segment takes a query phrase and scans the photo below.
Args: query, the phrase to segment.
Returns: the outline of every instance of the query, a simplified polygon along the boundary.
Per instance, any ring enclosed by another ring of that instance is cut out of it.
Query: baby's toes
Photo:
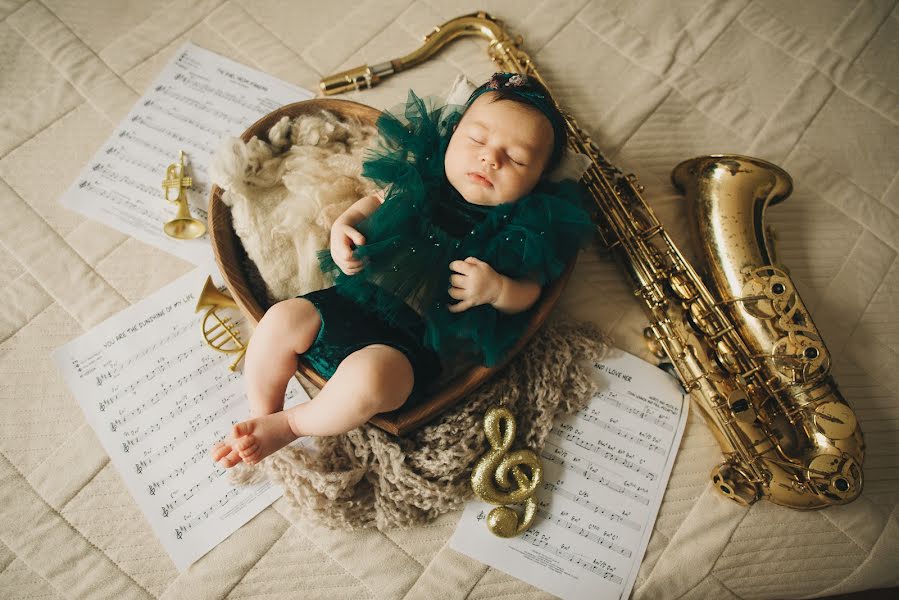
[[[253,428],[250,421],[243,421],[235,424],[232,428],[232,437],[236,439],[243,437],[252,433]]]
[[[257,444],[257,441],[254,435],[250,434],[242,437],[237,440],[234,444],[238,451],[244,451]]]
[[[239,453],[236,449],[231,449],[229,453],[220,460],[219,463],[226,468],[230,468],[234,466],[242,460]]]
[[[211,449],[210,454],[213,460],[217,462],[224,457],[228,455],[231,449],[224,442],[219,442]]]
[[[239,454],[242,459],[249,464],[253,464],[257,461],[259,453],[259,445],[254,443],[253,445],[244,450],[240,451]]]

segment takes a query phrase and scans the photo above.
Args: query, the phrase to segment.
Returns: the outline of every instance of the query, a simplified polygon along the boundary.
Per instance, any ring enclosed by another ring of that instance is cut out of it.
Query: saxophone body
[[[720,492],[743,504],[762,496],[792,508],[808,509],[849,502],[861,493],[864,443],[855,415],[830,375],[830,355],[788,274],[774,263],[771,242],[765,234],[764,215],[768,206],[786,199],[793,187],[789,175],[775,165],[759,159],[736,155],[698,157],[677,165],[672,173],[672,182],[686,197],[695,229],[694,234],[707,267],[704,280],[695,276],[668,295],[671,319],[681,318],[675,328],[691,349],[702,348],[707,358],[687,373],[701,392],[692,394],[725,453],[725,462],[711,474]],[[688,271],[682,257],[672,252],[669,267],[673,281],[686,281]],[[666,345],[657,322],[650,326],[649,339],[659,345]],[[698,288],[704,284],[716,294],[710,304]],[[700,385],[697,376],[708,384]]]
[[[630,276],[650,321],[644,335],[658,358],[667,358],[720,444],[725,459],[710,474],[718,492],[744,506],[764,498],[778,505],[807,510],[850,502],[862,492],[864,443],[855,415],[830,376],[830,356],[787,272],[774,264],[772,247],[764,229],[764,212],[770,204],[782,201],[792,190],[791,176],[775,165],[759,159],[736,155],[703,156],[680,163],[672,172],[672,183],[686,195],[705,267],[701,274],[686,260],[640,194],[644,190],[633,175],[626,175],[609,162],[571,116],[565,113],[571,149],[592,159],[583,181],[596,205],[595,216],[601,239]],[[408,55],[373,67],[363,66],[322,79],[321,88],[325,95],[373,86],[385,77],[425,61],[451,40],[468,34],[488,39],[488,56],[504,71],[523,73],[546,84],[521,46],[521,38],[509,36],[501,22],[483,12],[459,17],[434,28],[420,48]]]

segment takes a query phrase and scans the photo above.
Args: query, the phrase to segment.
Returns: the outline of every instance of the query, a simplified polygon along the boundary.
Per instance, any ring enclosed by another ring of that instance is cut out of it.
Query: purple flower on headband
[[[491,78],[487,85],[488,90],[489,89],[497,90],[504,87],[523,87],[527,85],[527,76],[519,74],[499,73],[495,73]]]
[[[507,85],[508,86],[516,87],[520,87],[526,85],[527,81],[526,77],[519,74],[515,74],[508,80]]]

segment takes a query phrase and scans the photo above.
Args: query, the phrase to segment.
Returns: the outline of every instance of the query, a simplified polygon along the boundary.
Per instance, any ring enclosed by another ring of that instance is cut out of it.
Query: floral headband
[[[486,92],[499,92],[506,96],[512,95],[537,109],[547,117],[553,129],[554,135],[554,146],[548,164],[551,168],[558,163],[567,137],[567,129],[564,119],[552,98],[539,87],[535,86],[530,78],[524,74],[504,72],[497,72],[484,84],[475,89],[470,96],[466,104],[466,109],[471,106],[476,99]]]

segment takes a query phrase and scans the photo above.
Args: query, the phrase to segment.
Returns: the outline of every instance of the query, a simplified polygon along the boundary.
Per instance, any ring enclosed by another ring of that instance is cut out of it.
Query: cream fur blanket
[[[330,112],[323,111],[318,114],[295,119],[283,118],[268,132],[269,143],[254,137],[247,144],[237,138],[230,140],[217,152],[210,169],[211,179],[224,190],[222,199],[231,209],[233,226],[249,257],[255,264],[266,285],[269,302],[273,302],[329,286],[330,282],[318,267],[316,251],[328,246],[331,222],[355,201],[377,189],[373,183],[361,177],[362,153],[376,139],[377,129],[352,121],[343,121]]]

